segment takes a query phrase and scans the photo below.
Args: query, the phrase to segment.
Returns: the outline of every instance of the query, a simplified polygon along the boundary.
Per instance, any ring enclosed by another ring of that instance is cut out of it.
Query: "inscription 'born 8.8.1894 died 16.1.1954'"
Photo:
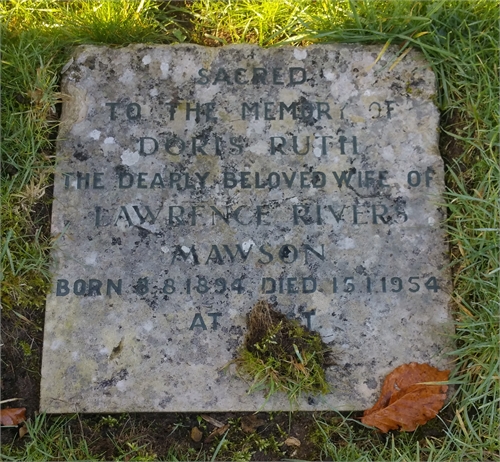
[[[78,49],[64,73],[62,89],[65,97],[57,150],[52,232],[59,237],[54,251],[53,288],[47,302],[42,378],[41,408],[47,412],[244,411],[290,409],[286,398],[274,396],[266,404],[262,394],[247,395],[249,383],[221,369],[234,358],[245,334],[245,316],[259,299],[276,305],[276,309],[317,331],[334,350],[336,362],[326,370],[332,392],[321,396],[304,396],[297,406],[304,410],[368,408],[376,399],[383,377],[400,363],[425,362],[444,368],[452,324],[447,307],[450,286],[442,224],[443,168],[437,145],[438,114],[433,102],[435,77],[421,56],[412,52],[394,66],[397,50],[389,49],[377,60],[382,48],[330,45],[265,50],[254,46],[231,46],[213,49],[190,45],[170,46],[134,46],[122,49],[86,46]]]

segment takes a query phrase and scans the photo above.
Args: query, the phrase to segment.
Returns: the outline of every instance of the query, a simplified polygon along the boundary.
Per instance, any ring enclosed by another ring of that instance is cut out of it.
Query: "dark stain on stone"
[[[90,156],[87,151],[82,149],[83,150],[77,150],[73,155],[77,160],[81,161],[85,161],[89,159],[90,157]],[[78,145],[79,148],[82,145]]]
[[[84,65],[87,67],[92,70],[96,69],[95,68],[96,57],[94,56],[90,56],[85,60]]]
[[[370,378],[366,380],[365,379],[364,384],[366,384],[369,389],[373,390],[377,388],[377,382],[374,378]]]
[[[396,82],[395,82],[391,84],[390,88],[396,93],[398,93],[402,91],[403,89],[402,85]]]
[[[169,395],[166,396],[166,397],[159,402],[159,406],[163,409],[165,409],[170,402],[172,401],[172,397]]]
[[[147,305],[154,311],[158,309],[158,301],[155,297],[154,299],[152,298],[144,297],[140,299],[145,302],[146,302]]]
[[[307,308],[306,305],[300,305],[298,308],[298,313],[302,314],[306,309]]]
[[[77,84],[81,79],[81,69],[79,64],[73,64],[71,68],[71,77]]]
[[[118,373],[111,377],[110,379],[101,381],[97,386],[96,388],[99,389],[106,389],[112,386],[115,386],[118,382],[127,378],[129,374],[129,372],[125,369],[121,369]]]
[[[426,83],[424,79],[421,78],[417,80],[412,80],[410,83],[410,85],[416,87],[421,85],[425,85],[425,83]]]
[[[135,227],[138,229],[138,234],[141,239],[142,240],[148,237],[150,233],[152,232],[142,227],[138,226]]]
[[[230,327],[229,332],[231,335],[235,335],[242,336],[243,334],[243,330],[242,326],[234,325]]]
[[[240,344],[241,343],[239,339],[231,338],[230,338],[226,340],[227,350],[228,351],[234,351],[236,355],[236,350],[239,348]]]
[[[122,174],[127,173],[129,172],[129,168],[127,166],[123,165],[117,165],[114,169],[116,174],[118,175]]]
[[[360,274],[361,275],[366,275],[366,268],[361,265],[360,265],[355,268],[356,273]]]

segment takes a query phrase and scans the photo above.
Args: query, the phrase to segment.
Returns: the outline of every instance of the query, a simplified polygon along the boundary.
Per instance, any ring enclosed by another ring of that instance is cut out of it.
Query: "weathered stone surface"
[[[311,324],[336,351],[337,363],[327,371],[334,392],[326,396],[303,398],[300,409],[365,409],[375,402],[384,376],[398,365],[414,361],[445,367],[452,323],[447,307],[450,286],[442,220],[443,164],[438,152],[438,113],[433,101],[436,79],[420,55],[412,52],[390,70],[395,51],[390,49],[376,62],[381,47],[331,45],[263,50],[253,46],[206,48],[191,45],[169,46],[135,46],[119,49],[86,46],[78,50],[64,77],[62,90],[66,95],[58,144],[52,231],[59,237],[54,257],[54,288],[47,301],[43,363],[41,408],[49,412],[192,411],[254,411],[264,405],[263,395],[247,395],[248,383],[221,369],[233,359],[245,333],[245,315],[260,298],[277,303],[277,309]],[[275,397],[262,409],[290,409],[285,397]]]

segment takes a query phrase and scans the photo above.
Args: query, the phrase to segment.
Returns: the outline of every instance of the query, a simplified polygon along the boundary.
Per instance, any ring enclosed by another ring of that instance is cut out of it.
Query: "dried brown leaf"
[[[210,423],[215,426],[215,427],[220,428],[224,426],[224,423],[221,422],[205,414],[202,414],[201,417],[206,421]]]
[[[251,433],[255,432],[258,428],[259,427],[265,424],[265,421],[257,417],[257,415],[253,414],[251,415],[243,416],[241,420],[241,428],[243,432],[247,433]]]
[[[27,429],[26,425],[23,424],[23,425],[19,427],[19,437],[22,438],[28,433],[28,429]]]
[[[26,420],[26,408],[9,408],[0,410],[0,424],[6,426],[13,426],[18,425]]]
[[[200,442],[202,438],[203,434],[199,429],[198,427],[193,427],[191,431],[191,439],[196,442]]]
[[[376,427],[385,433],[390,430],[399,429],[406,431],[414,431],[418,425],[422,425],[436,416],[446,400],[447,385],[440,385],[424,384],[428,382],[443,382],[448,380],[450,370],[442,371],[427,364],[410,363],[398,367],[385,378],[379,399],[372,408],[365,411],[361,420],[364,424]]]
[[[285,440],[284,444],[288,446],[299,447],[301,446],[301,441],[294,437],[289,437]]]
[[[223,426],[224,427],[216,428],[204,441],[204,443],[208,443],[212,441],[215,437],[216,436],[222,436],[229,428],[229,424],[227,424]]]

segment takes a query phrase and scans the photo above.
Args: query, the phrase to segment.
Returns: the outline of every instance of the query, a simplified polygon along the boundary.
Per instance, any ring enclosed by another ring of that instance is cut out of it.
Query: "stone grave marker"
[[[388,49],[380,58],[381,46],[326,45],[264,49],[248,45],[208,48],[192,45],[160,46],[133,45],[126,48],[80,47],[64,71],[62,91],[65,96],[57,150],[52,229],[57,238],[53,270],[53,289],[47,301],[42,374],[41,409],[48,412],[172,412],[290,410],[286,396],[273,396],[266,404],[263,393],[247,394],[249,384],[226,368],[244,339],[246,315],[258,300],[266,300],[319,333],[335,352],[336,362],[326,373],[333,392],[320,396],[304,396],[297,408],[304,410],[362,410],[375,402],[385,375],[402,363],[423,362],[446,368],[452,322],[448,309],[450,285],[443,225],[443,164],[438,151],[438,112],[434,104],[435,78],[422,56],[413,51],[394,65],[395,49]]]

